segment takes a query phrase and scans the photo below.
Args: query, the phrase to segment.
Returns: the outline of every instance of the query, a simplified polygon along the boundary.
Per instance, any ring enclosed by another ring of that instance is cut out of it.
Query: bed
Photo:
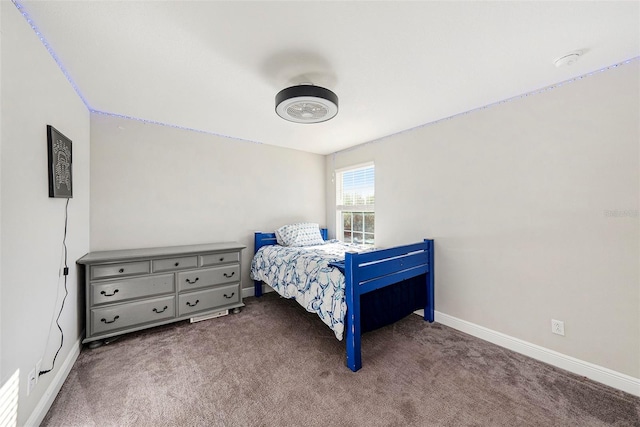
[[[254,256],[251,267],[251,276],[254,281],[256,298],[262,296],[262,282],[266,283],[284,297],[295,299],[308,311],[315,312],[334,332],[338,339],[344,338],[346,345],[346,364],[354,372],[362,368],[361,347],[361,333],[398,321],[419,308],[424,308],[424,321],[434,322],[434,244],[432,239],[425,239],[421,242],[384,249],[363,250],[348,245],[343,253],[331,245],[345,246],[336,240],[328,240],[327,229],[319,229],[322,244],[293,247],[279,245],[280,234],[255,232]]]

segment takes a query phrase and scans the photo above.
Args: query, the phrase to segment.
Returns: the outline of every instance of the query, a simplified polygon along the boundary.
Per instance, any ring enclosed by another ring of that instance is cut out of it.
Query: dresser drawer
[[[240,302],[240,283],[232,285],[219,287],[211,289],[183,294],[179,295],[179,306],[178,311],[180,317],[188,314],[205,310],[209,310],[235,303]]]
[[[240,268],[238,264],[233,264],[231,265],[186,272],[178,273],[178,290],[181,291],[196,289],[214,285],[239,281]]]
[[[225,264],[233,262],[240,262],[239,252],[231,252],[229,253],[207,254],[200,256],[200,265],[203,267],[212,266],[221,264]]]
[[[197,267],[197,256],[190,256],[186,257],[183,257],[154,260],[152,262],[152,269],[154,273],[160,272],[180,270],[180,269],[195,268]]]
[[[92,309],[91,314],[92,335],[146,323],[175,317],[175,296],[168,296],[159,298],[120,304],[119,305]]]
[[[130,262],[114,264],[95,265],[91,267],[90,279],[93,280],[127,276],[144,274],[148,274],[150,271],[150,261],[140,261],[136,262]]]
[[[152,296],[175,291],[173,274],[160,275],[132,278],[127,280],[107,282],[91,283],[91,291],[92,305],[95,305],[120,301],[135,298]]]

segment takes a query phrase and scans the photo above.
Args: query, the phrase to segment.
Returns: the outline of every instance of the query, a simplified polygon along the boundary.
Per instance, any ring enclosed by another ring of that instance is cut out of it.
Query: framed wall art
[[[72,141],[65,136],[52,126],[47,124],[48,160],[49,197],[62,198],[73,198],[72,173]]]

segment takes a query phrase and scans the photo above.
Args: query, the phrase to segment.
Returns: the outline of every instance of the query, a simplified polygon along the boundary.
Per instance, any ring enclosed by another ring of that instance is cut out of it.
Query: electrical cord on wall
[[[52,371],[54,368],[56,359],[59,353],[62,348],[64,339],[64,334],[59,322],[60,317],[62,313],[66,299],[68,295],[67,278],[69,271],[67,263],[67,255],[68,253],[66,243],[67,232],[68,218],[68,207],[70,198],[67,198],[65,206],[64,234],[63,239],[63,247],[64,265],[63,269],[65,294],[63,298],[60,310],[56,319],[56,324],[61,334],[61,338],[60,345],[55,354],[52,363],[51,368],[47,370],[43,370],[38,372],[38,377]]]

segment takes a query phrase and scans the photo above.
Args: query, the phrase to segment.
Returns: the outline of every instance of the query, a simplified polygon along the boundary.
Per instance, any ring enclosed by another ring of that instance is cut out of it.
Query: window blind
[[[346,210],[373,211],[375,202],[375,173],[374,166],[370,165],[362,168],[352,169],[342,172],[338,172],[339,182],[340,184],[337,189],[337,200],[336,202],[338,210]]]

